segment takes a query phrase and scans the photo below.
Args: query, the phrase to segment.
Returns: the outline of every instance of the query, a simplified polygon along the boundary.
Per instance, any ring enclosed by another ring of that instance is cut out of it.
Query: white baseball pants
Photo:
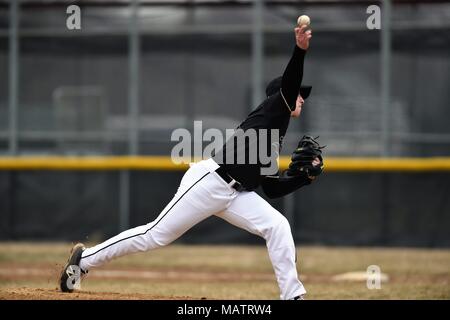
[[[248,231],[265,239],[280,290],[280,299],[291,299],[307,292],[298,278],[296,266],[296,251],[289,223],[285,217],[275,209],[255,192],[238,192],[223,180],[215,171],[219,165],[212,159],[207,159],[192,165],[182,178],[180,185],[174,197],[155,220],[151,223],[127,230],[98,245],[87,249],[83,252],[80,264],[81,269],[85,271],[102,265],[114,258],[133,253],[146,251],[158,248],[169,244],[178,238],[193,226],[212,215],[215,215],[238,227]]]

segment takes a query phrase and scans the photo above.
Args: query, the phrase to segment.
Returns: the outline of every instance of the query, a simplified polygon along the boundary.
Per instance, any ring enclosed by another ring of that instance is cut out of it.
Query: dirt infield
[[[81,290],[73,293],[63,293],[58,289],[59,268],[43,265],[33,268],[28,268],[22,265],[3,265],[0,269],[0,280],[5,279],[9,281],[27,281],[31,283],[41,280],[45,280],[48,285],[54,284],[56,288],[38,288],[28,287],[8,288],[0,289],[0,300],[8,299],[9,300],[86,300],[178,300],[209,299],[206,297],[198,297],[169,295],[165,296],[152,294],[124,293],[101,291],[102,292]],[[136,269],[99,269],[87,276],[85,281],[118,281],[119,283],[134,282],[148,283],[152,285],[163,283],[184,283],[235,282],[274,281],[274,275],[269,273],[247,273],[243,272],[239,273],[229,272],[208,272],[185,270],[152,271]]]
[[[212,272],[208,272],[184,270],[153,271],[139,270],[133,270],[129,269],[123,270],[99,269],[89,275],[89,279],[124,280],[128,279],[135,280],[172,281],[179,282],[188,281],[186,282],[195,281],[222,281],[226,282],[231,281],[271,281],[275,279],[273,274],[259,273],[252,273]],[[26,279],[43,277],[49,279],[53,277],[56,283],[60,271],[56,269],[48,269],[44,267],[36,268],[27,268],[14,266],[8,267],[0,267],[0,277],[6,277],[9,279]]]
[[[187,246],[175,245],[152,252],[128,256],[116,260],[101,268],[91,270],[82,284],[82,290],[71,294],[58,292],[58,279],[60,271],[67,258],[72,244],[0,243],[0,299],[17,300],[29,299],[62,300],[180,300],[221,299],[278,299],[279,293],[272,267],[265,248],[261,246]],[[298,249],[300,277],[308,291],[307,299],[450,299],[450,250],[393,249],[377,248],[345,248],[303,247]],[[364,275],[369,265],[378,265],[385,276],[380,290],[369,290]]]
[[[23,288],[17,288],[2,290],[0,292],[0,300],[78,300],[191,300],[193,297],[181,296],[161,296],[146,294],[137,294],[139,293],[130,294],[106,292],[97,292],[85,291],[70,293],[63,293],[58,290],[58,288],[52,289],[45,289],[21,287]]]

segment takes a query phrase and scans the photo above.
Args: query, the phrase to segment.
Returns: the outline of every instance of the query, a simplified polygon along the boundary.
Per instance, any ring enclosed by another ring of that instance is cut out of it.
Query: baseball
[[[307,25],[309,26],[310,24],[310,20],[309,16],[305,15],[301,15],[300,17],[299,15],[297,22],[298,26]]]

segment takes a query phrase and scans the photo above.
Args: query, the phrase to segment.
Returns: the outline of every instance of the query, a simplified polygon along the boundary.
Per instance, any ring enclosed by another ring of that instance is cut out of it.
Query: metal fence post
[[[129,153],[132,155],[138,155],[139,145],[138,137],[139,131],[138,125],[139,109],[139,80],[140,48],[139,21],[138,15],[139,5],[139,0],[132,0],[131,5],[131,17],[129,33],[129,81],[128,104],[129,126]]]
[[[130,170],[120,170],[119,173],[119,231],[123,231],[128,229],[130,225],[130,182],[129,184],[130,178]]]
[[[262,84],[263,80],[263,61],[264,49],[263,28],[264,0],[253,0],[253,17],[252,40],[252,104],[250,109],[254,108],[260,103],[263,96]]]
[[[132,0],[130,7],[131,11],[129,32],[128,36],[129,48],[128,54],[129,70],[128,101],[128,146],[130,156],[139,154],[139,130],[138,126],[139,112],[139,75],[140,53],[139,16],[138,18],[139,4],[139,0]],[[120,230],[125,230],[129,228],[130,222],[130,170],[121,170],[119,176],[119,226]]]
[[[392,5],[391,0],[383,0],[381,16],[381,102],[381,139],[382,143],[381,154],[382,157],[389,157],[392,151],[391,144],[390,106],[391,68],[391,17]],[[384,173],[381,175],[382,183],[381,215],[380,238],[380,242],[383,244],[387,244],[389,235],[390,197],[389,189],[390,179],[390,173]]]
[[[382,22],[381,27],[381,97],[381,141],[382,145],[381,152],[381,156],[386,157],[391,154],[391,149],[390,145],[391,141],[390,114],[390,97],[391,75],[390,69],[391,67],[391,0],[383,0],[381,19]]]
[[[18,74],[19,70],[18,59],[19,52],[18,51],[19,42],[18,35],[19,5],[20,0],[10,0],[10,11],[9,34],[9,151],[10,155],[16,155],[18,152]]]

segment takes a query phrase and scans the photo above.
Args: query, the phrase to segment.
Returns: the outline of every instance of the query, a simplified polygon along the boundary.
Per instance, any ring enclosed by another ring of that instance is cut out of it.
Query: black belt
[[[215,172],[228,184],[230,184],[234,179],[234,183],[230,186],[232,187],[236,190],[240,192],[245,190],[245,188],[241,183],[237,181],[228,174],[224,168],[225,167],[219,167]]]

